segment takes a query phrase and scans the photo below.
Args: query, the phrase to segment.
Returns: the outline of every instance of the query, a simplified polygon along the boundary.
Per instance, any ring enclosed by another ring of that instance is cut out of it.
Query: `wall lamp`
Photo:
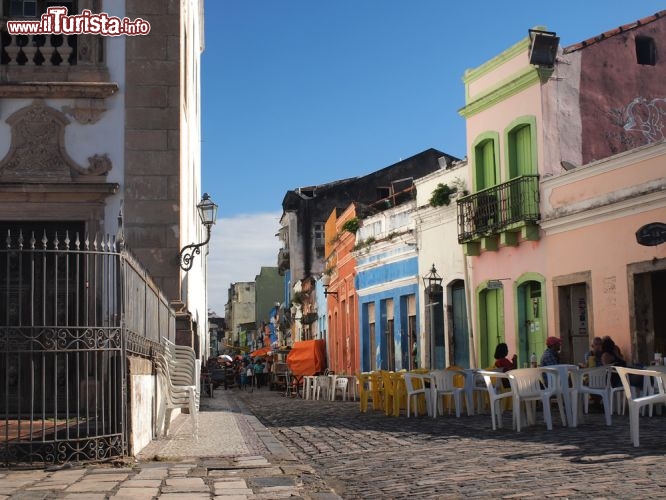
[[[217,212],[218,206],[210,198],[209,193],[204,193],[201,201],[197,206],[198,213],[202,223],[205,227],[207,231],[206,240],[200,243],[192,243],[182,248],[178,257],[180,267],[185,271],[189,271],[193,265],[194,256],[200,253],[200,248],[209,242],[211,234],[211,227],[216,223]]]
[[[330,285],[330,276],[326,274],[324,274],[321,279],[322,284],[324,288],[324,296],[326,297],[329,295],[333,295],[337,300],[338,296],[338,292],[336,291],[328,291],[328,289]]]
[[[434,262],[430,271],[427,275],[422,277],[423,281],[425,287],[427,292],[431,295],[435,294],[440,290],[443,277],[439,276],[435,267]]]

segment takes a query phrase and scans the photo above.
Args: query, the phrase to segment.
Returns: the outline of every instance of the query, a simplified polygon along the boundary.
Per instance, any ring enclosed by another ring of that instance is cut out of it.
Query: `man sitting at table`
[[[560,364],[559,354],[561,347],[561,339],[557,337],[551,336],[546,339],[546,348],[541,358],[540,366],[550,366]]]

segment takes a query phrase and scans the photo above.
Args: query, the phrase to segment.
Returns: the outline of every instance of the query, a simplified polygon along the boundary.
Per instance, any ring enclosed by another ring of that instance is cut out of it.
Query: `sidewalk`
[[[122,468],[114,467],[108,464],[90,465],[72,465],[44,470],[0,471],[0,499],[74,499],[99,500],[108,498],[123,499],[204,499],[217,498],[225,500],[295,498],[318,500],[337,500],[341,498],[326,486],[313,468],[298,461],[243,404],[233,390],[215,390],[214,398],[202,397],[199,418],[199,441],[194,441],[191,434],[191,421],[189,415],[179,415],[171,424],[171,437],[152,441],[139,455],[134,463]]]

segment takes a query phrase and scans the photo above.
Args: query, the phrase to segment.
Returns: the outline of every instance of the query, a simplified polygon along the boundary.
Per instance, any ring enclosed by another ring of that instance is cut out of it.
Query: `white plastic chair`
[[[630,423],[630,430],[631,438],[635,447],[639,447],[639,426],[640,410],[642,406],[660,403],[666,403],[666,373],[660,371],[621,367],[613,367],[619,375],[624,388],[625,397],[629,407]],[[629,379],[629,375],[641,375],[645,377],[654,377],[656,387],[658,392],[648,395],[637,397],[633,396]]]
[[[607,426],[612,425],[612,390],[610,381],[611,373],[611,366],[602,366],[600,367],[589,368],[580,370],[577,375],[578,384],[577,391],[578,395],[583,398],[583,405],[584,413],[588,415],[589,403],[589,395],[595,395],[601,397],[605,416],[605,422]]]
[[[320,400],[323,392],[324,399],[330,399],[331,395],[331,378],[327,375],[321,375],[316,377],[314,384],[314,399]]]
[[[315,399],[315,392],[316,384],[315,386],[316,376],[303,376],[304,383],[303,390],[303,398],[307,400],[311,400]]]
[[[552,430],[552,417],[550,407],[550,399],[554,397],[557,401],[562,422],[566,423],[562,395],[559,389],[559,374],[557,370],[544,367],[532,368],[517,369],[507,372],[512,390],[513,404],[513,414],[516,425],[516,429],[519,433],[521,429],[521,403],[526,403],[527,422],[534,423],[534,407],[537,400],[542,402],[544,418],[548,430]]]
[[[461,396],[465,393],[465,389],[461,387],[456,387],[454,383],[454,377],[462,375],[456,370],[438,370],[430,372],[431,380],[431,393],[432,415],[434,419],[438,413],[443,414],[443,409],[442,398],[446,396],[452,396],[455,405],[456,417],[459,418],[461,409]]]
[[[347,400],[348,379],[345,377],[337,377],[335,380],[335,384],[333,388],[332,400],[335,400],[338,393],[339,392],[343,401]]]
[[[407,395],[407,416],[409,419],[411,412],[411,405],[412,397],[414,400],[414,407],[413,405],[414,416],[418,416],[419,400],[421,393],[424,397],[428,415],[431,415],[432,411],[431,406],[431,393],[430,388],[426,388],[425,380],[430,378],[426,374],[405,373],[404,378]]]
[[[502,391],[503,385],[501,380],[508,380],[508,374],[501,371],[481,370],[476,373],[481,376],[485,384],[489,400],[492,423],[492,429],[496,430],[497,427],[502,428],[502,400],[507,399],[512,397],[512,391]]]

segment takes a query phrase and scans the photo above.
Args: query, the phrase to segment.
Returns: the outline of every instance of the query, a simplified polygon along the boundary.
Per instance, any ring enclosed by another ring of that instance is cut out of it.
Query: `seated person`
[[[602,352],[601,357],[602,365],[607,366],[605,365],[626,367],[627,365],[626,361],[621,356],[620,351],[610,336],[605,336],[602,340]],[[619,375],[614,372],[611,376],[611,383],[612,387],[618,387],[622,385]]]
[[[602,352],[602,337],[595,337],[592,342],[591,346],[591,350],[585,353],[584,363],[579,364],[581,368],[589,367],[590,368],[600,366],[602,366],[602,360],[601,362]]]
[[[501,368],[503,372],[506,372],[513,369],[517,368],[517,356],[515,353],[510,361],[507,357],[508,355],[508,347],[506,343],[499,343],[496,348],[494,356],[495,361],[494,368]]]
[[[540,366],[550,366],[560,364],[560,360],[559,355],[561,348],[561,339],[557,337],[552,336],[547,338],[546,343],[546,348],[541,358]]]

